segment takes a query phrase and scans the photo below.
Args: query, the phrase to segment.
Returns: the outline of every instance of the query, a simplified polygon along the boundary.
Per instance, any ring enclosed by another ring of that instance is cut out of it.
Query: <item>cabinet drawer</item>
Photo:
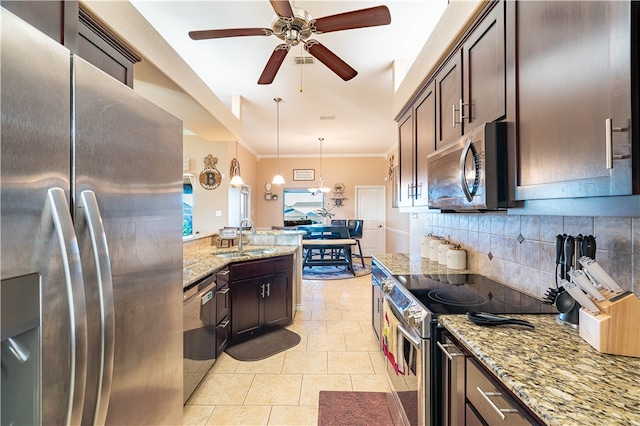
[[[527,420],[503,395],[504,391],[493,384],[484,374],[471,360],[467,360],[467,377],[466,394],[467,398],[488,425],[527,425],[531,424]]]
[[[230,285],[226,284],[221,287],[218,287],[216,291],[216,324],[220,323],[224,318],[228,316],[229,310],[229,286]]]
[[[218,358],[226,348],[228,344],[230,338],[231,332],[231,326],[229,316],[226,316],[216,327],[216,354]]]
[[[285,255],[287,256],[282,256],[252,261],[241,262],[230,265],[230,280],[233,281],[241,280],[251,278],[289,271],[292,269],[292,255]]]

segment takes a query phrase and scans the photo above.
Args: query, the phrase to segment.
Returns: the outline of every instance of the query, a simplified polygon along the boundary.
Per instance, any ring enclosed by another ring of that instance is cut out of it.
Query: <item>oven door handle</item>
[[[397,325],[397,329],[410,343],[418,349],[421,349],[421,340],[417,339],[408,331],[401,325]]]

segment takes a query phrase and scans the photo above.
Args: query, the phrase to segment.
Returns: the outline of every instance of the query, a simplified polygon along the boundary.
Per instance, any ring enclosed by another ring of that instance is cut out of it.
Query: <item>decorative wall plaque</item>
[[[293,180],[296,181],[311,181],[315,180],[315,169],[293,169]]]
[[[210,154],[204,158],[204,162],[205,166],[199,176],[199,181],[202,187],[208,190],[212,190],[217,188],[221,184],[222,177],[216,166],[218,159]]]

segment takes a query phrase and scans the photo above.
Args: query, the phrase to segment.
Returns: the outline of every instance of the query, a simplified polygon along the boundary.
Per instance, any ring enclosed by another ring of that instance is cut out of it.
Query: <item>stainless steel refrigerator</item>
[[[151,103],[2,8],[1,35],[1,189],[0,209],[2,334],[1,371],[1,424],[182,424],[182,122]]]

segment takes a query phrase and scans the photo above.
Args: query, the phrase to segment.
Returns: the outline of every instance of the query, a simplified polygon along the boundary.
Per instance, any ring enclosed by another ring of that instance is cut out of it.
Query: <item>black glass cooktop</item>
[[[484,276],[476,274],[424,275],[416,274],[409,275],[394,275],[395,279],[399,281],[408,291],[430,311],[434,314],[464,314],[469,311],[485,312],[499,314],[525,314],[558,313],[554,306],[544,304],[538,299],[492,280]]]

